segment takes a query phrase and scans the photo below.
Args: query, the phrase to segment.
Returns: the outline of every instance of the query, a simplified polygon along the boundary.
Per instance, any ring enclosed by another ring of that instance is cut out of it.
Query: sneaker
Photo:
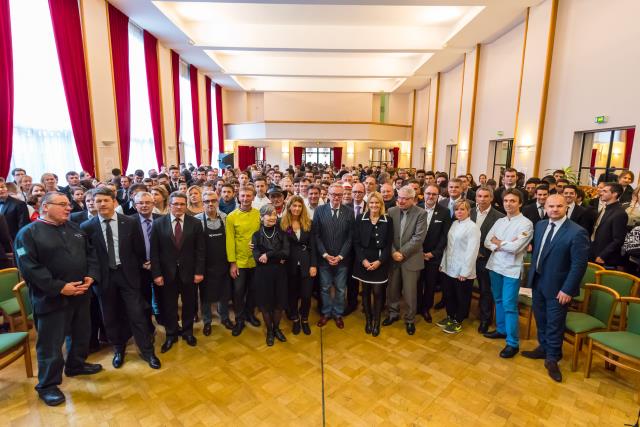
[[[436,325],[443,329],[445,328],[453,322],[453,320],[449,317],[447,315],[447,317],[437,322]]]
[[[455,334],[461,332],[462,328],[462,324],[457,322],[458,321],[453,321],[443,329],[443,332],[450,334]]]

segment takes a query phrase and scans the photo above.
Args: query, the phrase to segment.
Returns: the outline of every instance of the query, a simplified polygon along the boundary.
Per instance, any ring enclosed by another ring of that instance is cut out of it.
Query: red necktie
[[[182,239],[182,231],[181,220],[180,218],[176,218],[176,222],[174,232],[175,245],[179,248],[181,247]]]

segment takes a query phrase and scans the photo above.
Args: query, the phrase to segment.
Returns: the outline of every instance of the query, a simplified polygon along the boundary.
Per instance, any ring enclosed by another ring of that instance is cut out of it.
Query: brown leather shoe
[[[323,316],[318,320],[317,325],[318,327],[322,327],[326,325],[330,319],[328,316]]]
[[[336,325],[339,329],[343,329],[344,327],[344,323],[342,317],[336,317],[335,320]]]

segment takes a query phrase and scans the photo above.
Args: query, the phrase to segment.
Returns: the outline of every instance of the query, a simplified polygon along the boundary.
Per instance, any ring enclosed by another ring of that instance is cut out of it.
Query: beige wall
[[[457,142],[458,138],[458,130],[462,81],[463,64],[461,63],[449,70],[449,71],[441,73],[440,82],[440,99],[437,117],[438,123],[438,128],[436,137],[435,156],[435,166],[437,170],[447,170],[446,159],[446,146]]]

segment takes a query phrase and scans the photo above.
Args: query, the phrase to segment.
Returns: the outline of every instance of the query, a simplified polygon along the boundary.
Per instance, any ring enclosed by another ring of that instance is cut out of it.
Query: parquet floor
[[[483,338],[476,331],[477,321],[468,322],[460,335],[452,336],[442,333],[437,326],[418,322],[416,336],[407,337],[402,321],[384,329],[377,339],[364,334],[362,314],[347,316],[345,330],[338,330],[332,322],[322,331],[313,326],[311,336],[291,334],[288,322],[284,329],[289,341],[269,348],[265,345],[263,328],[248,327],[238,339],[218,324],[210,337],[201,336],[201,324],[197,324],[198,347],[190,348],[182,341],[168,353],[160,356],[164,367],[158,371],[151,370],[137,357],[134,344],[130,346],[124,367],[116,371],[111,366],[111,352],[107,349],[90,356],[89,361],[102,363],[106,370],[92,377],[65,378],[62,387],[67,397],[67,404],[52,409],[40,403],[34,390],[35,379],[26,379],[22,360],[0,372],[0,426],[252,426],[323,426],[323,417],[327,426],[493,426],[512,425],[579,426],[619,426],[635,422],[639,407],[638,394],[640,379],[627,372],[611,372],[604,369],[602,362],[595,360],[592,378],[584,379],[581,365],[577,372],[570,373],[566,359],[561,365],[566,380],[558,385],[548,378],[541,362],[518,357],[504,361],[497,356],[503,344]],[[533,348],[535,340],[521,343],[523,349]]]

